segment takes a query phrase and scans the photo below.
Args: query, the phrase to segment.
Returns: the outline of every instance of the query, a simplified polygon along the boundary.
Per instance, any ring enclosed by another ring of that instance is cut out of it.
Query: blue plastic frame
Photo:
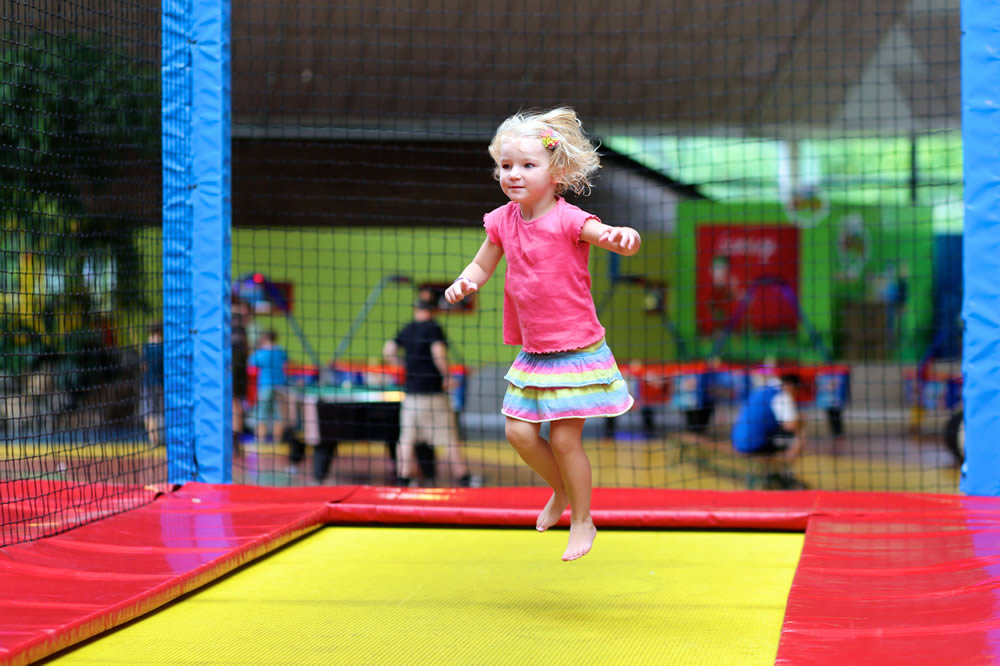
[[[996,435],[1000,430],[1000,373],[997,369],[1000,352],[1000,211],[1000,50],[1000,5],[993,0],[963,0],[961,4],[962,41],[961,46],[961,74],[964,197],[963,281],[964,287],[962,314],[964,324],[962,369],[964,410],[966,431],[965,456],[960,487],[964,493],[976,495],[1000,495],[1000,440]]]

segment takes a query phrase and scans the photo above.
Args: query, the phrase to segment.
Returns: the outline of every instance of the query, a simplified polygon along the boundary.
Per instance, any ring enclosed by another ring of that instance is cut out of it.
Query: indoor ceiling
[[[586,120],[606,126],[713,127],[849,126],[877,113],[879,123],[942,125],[958,118],[959,27],[957,11],[915,10],[909,0],[681,1],[626,0],[573,3],[554,1],[382,0],[334,3],[233,3],[233,103],[237,123],[323,127],[334,124],[358,127],[410,123],[444,135],[491,125],[517,108],[572,104]]]

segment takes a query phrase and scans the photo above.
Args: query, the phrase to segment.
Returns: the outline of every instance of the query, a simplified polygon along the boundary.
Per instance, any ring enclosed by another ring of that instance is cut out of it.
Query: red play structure
[[[995,590],[1000,581],[996,565],[1000,542],[1000,499],[912,493],[786,492],[782,493],[613,489],[598,489],[594,493],[594,519],[602,528],[667,529],[713,528],[805,531],[805,542],[789,596],[777,656],[777,664],[838,663],[857,665],[987,663],[997,625]],[[549,490],[543,488],[411,489],[364,487],[267,488],[189,483],[145,506],[44,539],[10,546],[0,551],[0,664],[27,664],[143,615],[325,524],[418,524],[532,527]],[[46,482],[53,497],[73,497],[53,482]]]

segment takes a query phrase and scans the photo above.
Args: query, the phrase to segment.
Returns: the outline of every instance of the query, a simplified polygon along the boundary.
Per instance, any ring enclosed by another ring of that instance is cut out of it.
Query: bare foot
[[[557,523],[568,504],[568,499],[563,499],[557,498],[555,491],[538,517],[536,523],[536,528],[539,532],[543,532]]]
[[[562,556],[562,561],[569,561],[581,558],[589,552],[596,537],[597,529],[589,518],[585,521],[581,521],[577,523],[571,523],[569,539],[567,548]]]

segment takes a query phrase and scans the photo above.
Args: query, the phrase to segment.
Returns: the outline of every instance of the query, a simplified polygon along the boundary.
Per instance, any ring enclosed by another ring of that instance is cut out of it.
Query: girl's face
[[[549,168],[550,157],[549,152],[537,137],[511,137],[503,141],[499,153],[499,179],[502,190],[509,199],[521,205],[523,213],[525,208],[532,210],[537,208],[539,204],[544,204],[555,200],[556,182]]]

